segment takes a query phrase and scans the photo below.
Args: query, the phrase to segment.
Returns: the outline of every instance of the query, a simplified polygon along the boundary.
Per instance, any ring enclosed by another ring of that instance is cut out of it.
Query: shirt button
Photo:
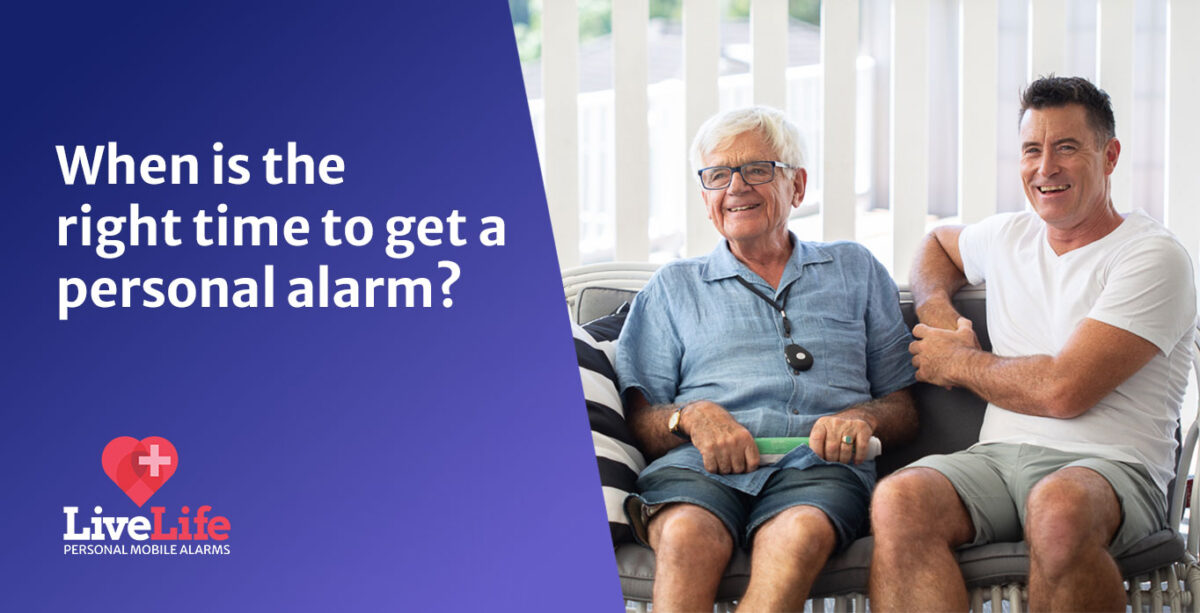
[[[800,414],[799,413],[798,409],[792,409],[791,412],[792,414],[796,415]]]

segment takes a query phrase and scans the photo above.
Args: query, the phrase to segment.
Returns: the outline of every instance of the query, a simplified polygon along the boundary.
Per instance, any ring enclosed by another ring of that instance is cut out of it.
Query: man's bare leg
[[[1097,472],[1081,467],[1068,467],[1053,473],[1042,480],[1031,491],[1026,504],[1026,539],[1030,549],[1031,565],[1029,583],[1030,610],[1038,611],[1125,611],[1126,598],[1121,575],[1107,548],[1121,521],[1121,509],[1116,495],[1108,481]]]
[[[824,512],[812,506],[796,506],[782,511],[756,529],[752,547],[750,584],[738,607],[738,612],[773,611],[801,611],[814,581],[836,545],[836,535],[832,524]]]
[[[903,470],[881,480],[872,499],[871,515],[875,541],[870,577],[871,609],[877,611],[966,611],[969,605],[965,584],[953,552],[954,548],[972,539],[974,534],[972,522],[953,485],[940,473],[931,469],[918,467]]]
[[[733,551],[732,537],[723,522],[714,515],[700,506],[683,503],[677,503],[664,508],[652,517],[647,528],[651,547],[655,551],[656,565],[653,602],[655,613],[669,613],[677,611],[712,611],[719,583]]]

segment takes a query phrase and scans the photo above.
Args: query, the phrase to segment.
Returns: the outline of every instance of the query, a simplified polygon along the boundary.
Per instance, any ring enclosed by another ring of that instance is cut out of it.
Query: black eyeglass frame
[[[760,160],[748,162],[736,167],[724,166],[715,166],[699,169],[697,173],[700,184],[703,189],[713,191],[727,189],[732,183],[732,178],[734,173],[740,174],[746,185],[759,185],[769,183],[775,179],[775,168],[794,169],[798,167],[781,162],[772,160]],[[756,164],[771,164],[771,176],[767,179],[763,181],[751,181],[740,171],[747,166],[757,165]],[[704,183],[704,173],[714,169],[726,169],[730,171],[729,178],[729,183],[719,187],[710,187]]]

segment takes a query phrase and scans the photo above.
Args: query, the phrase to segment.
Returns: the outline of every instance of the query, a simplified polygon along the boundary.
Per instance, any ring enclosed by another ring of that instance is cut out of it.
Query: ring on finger
[[[855,441],[853,436],[849,435],[844,435],[841,441],[843,445],[853,445]]]

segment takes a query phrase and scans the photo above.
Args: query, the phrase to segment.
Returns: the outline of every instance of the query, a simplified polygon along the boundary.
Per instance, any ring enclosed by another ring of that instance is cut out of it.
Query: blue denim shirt
[[[900,313],[897,288],[884,267],[862,246],[854,242],[803,243],[791,234],[793,249],[777,291],[733,256],[724,241],[707,256],[673,262],[661,268],[637,296],[619,339],[616,364],[622,394],[636,387],[652,405],[708,400],[721,405],[756,437],[808,436],[816,419],[910,386],[916,381],[907,348],[912,339]],[[806,447],[798,447],[775,464],[744,474],[713,475],[704,470],[702,456],[692,444],[678,446],[645,468],[642,475],[667,467],[680,467],[702,472],[715,480],[755,496],[772,473],[781,468],[802,468],[826,463]],[[787,288],[785,309],[792,324],[792,341],[809,350],[815,360],[811,369],[795,373],[785,360],[781,314],[735,279],[739,275],[779,303]],[[869,489],[875,482],[874,461],[852,466]]]

